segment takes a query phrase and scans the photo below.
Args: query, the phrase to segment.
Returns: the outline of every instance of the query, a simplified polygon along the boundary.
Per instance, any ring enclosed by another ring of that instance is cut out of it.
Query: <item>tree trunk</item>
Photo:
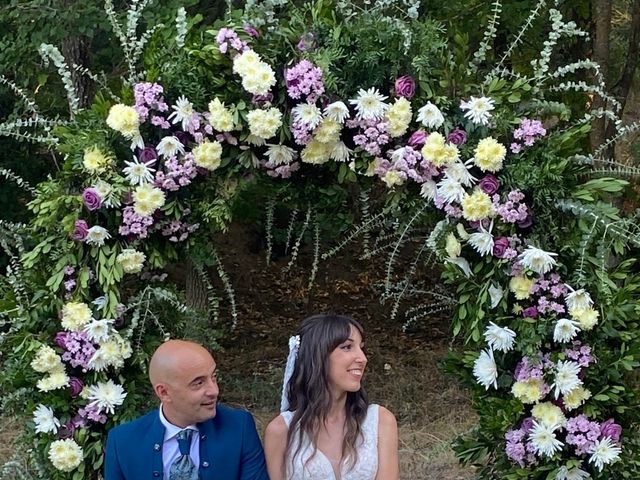
[[[187,260],[187,266],[186,277],[185,281],[186,299],[187,306],[195,310],[204,311],[208,311],[209,307],[208,290],[201,276],[201,273],[191,260]]]
[[[75,90],[79,100],[79,107],[84,108],[89,107],[93,98],[93,84],[91,79],[84,75],[80,74],[74,70],[73,65],[88,67],[89,63],[90,43],[89,38],[83,35],[79,35],[71,34],[64,39],[62,43],[62,53],[70,70],[71,76]]]
[[[593,61],[597,62],[600,66],[600,71],[605,82],[608,83],[609,71],[609,36],[611,28],[612,0],[592,0],[591,5],[592,17],[594,24],[593,47]],[[598,118],[593,121],[590,142],[593,150],[605,141],[607,127],[605,118]],[[608,108],[603,99],[596,95],[593,100],[593,109]]]

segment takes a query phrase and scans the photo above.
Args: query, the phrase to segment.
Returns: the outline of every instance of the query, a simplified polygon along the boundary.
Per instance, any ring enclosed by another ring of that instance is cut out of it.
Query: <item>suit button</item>
[[[160,472],[156,471],[154,471],[153,474],[154,477],[160,477]]]
[[[208,468],[209,467],[209,463],[205,461],[205,462],[202,463],[202,467],[204,468]]]
[[[203,441],[206,440],[207,436],[204,434],[202,434],[200,439]]]
[[[155,445],[154,443],[154,449],[155,451],[159,451],[160,449],[160,444],[156,443]]]

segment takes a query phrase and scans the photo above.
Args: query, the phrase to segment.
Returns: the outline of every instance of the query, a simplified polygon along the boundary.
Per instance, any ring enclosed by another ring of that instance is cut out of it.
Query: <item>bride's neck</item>
[[[327,420],[331,421],[334,420],[343,421],[346,415],[346,408],[345,410],[347,394],[345,392],[332,398],[332,403],[331,407],[327,416]]]

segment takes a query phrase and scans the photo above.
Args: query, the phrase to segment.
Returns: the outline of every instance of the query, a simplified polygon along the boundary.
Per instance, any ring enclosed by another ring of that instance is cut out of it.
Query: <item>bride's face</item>
[[[339,394],[346,392],[355,392],[361,389],[361,382],[367,363],[367,358],[363,350],[364,346],[360,332],[352,325],[349,337],[346,341],[342,343],[331,352],[329,359],[329,384],[334,393]]]

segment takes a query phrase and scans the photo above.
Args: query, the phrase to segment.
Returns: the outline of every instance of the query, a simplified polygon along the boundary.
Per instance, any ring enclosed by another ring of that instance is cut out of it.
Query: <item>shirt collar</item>
[[[199,431],[197,426],[194,424],[189,425],[184,428],[177,426],[169,422],[164,415],[162,405],[161,403],[159,410],[159,417],[161,422],[165,429],[164,442],[168,441],[175,437],[180,431],[187,429],[193,430],[197,432]]]

